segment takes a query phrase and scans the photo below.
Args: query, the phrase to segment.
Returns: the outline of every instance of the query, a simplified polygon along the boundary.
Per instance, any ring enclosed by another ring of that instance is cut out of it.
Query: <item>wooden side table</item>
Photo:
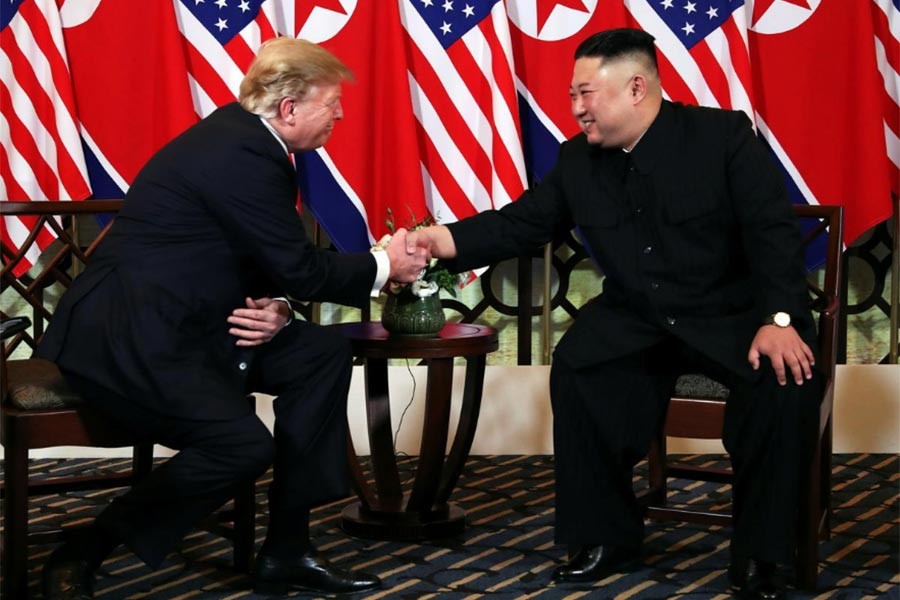
[[[364,360],[367,417],[374,485],[366,481],[352,443],[348,435],[348,454],[354,489],[361,500],[342,511],[342,528],[352,535],[368,538],[395,540],[417,540],[443,538],[461,533],[465,526],[465,512],[447,501],[462,470],[474,437],[479,413],[487,354],[498,348],[497,332],[489,326],[449,323],[433,338],[392,336],[376,321],[333,325],[352,342],[354,354]],[[426,401],[419,460],[412,489],[405,493],[402,488],[393,446],[387,361],[392,358],[423,359],[427,365]],[[465,383],[458,426],[449,455],[445,455],[447,444],[451,403],[453,362],[455,357],[463,357],[467,360]]]

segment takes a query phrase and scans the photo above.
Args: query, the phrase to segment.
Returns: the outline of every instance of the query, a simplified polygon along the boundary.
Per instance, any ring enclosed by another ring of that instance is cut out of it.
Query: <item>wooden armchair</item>
[[[798,534],[796,560],[796,577],[799,587],[815,590],[818,572],[818,540],[830,537],[830,514],[832,431],[832,416],[835,368],[837,356],[837,328],[840,302],[842,235],[842,206],[796,206],[795,211],[805,232],[804,246],[825,249],[824,275],[819,283],[810,277],[809,286],[812,310],[818,315],[819,368],[823,370],[826,382],[824,397],[821,404],[818,441],[799,510]],[[723,431],[725,401],[729,392],[722,384],[700,375],[685,375],[679,379],[669,405],[664,429],[652,446],[649,456],[649,488],[642,494],[648,503],[648,516],[655,519],[676,520],[722,525],[730,525],[730,515],[667,506],[666,482],[668,477],[718,482],[731,482],[731,469],[711,469],[680,463],[666,455],[666,438],[720,439]]]
[[[4,516],[2,565],[3,597],[27,599],[27,551],[29,545],[51,543],[62,540],[63,530],[29,532],[28,519],[29,496],[129,486],[152,469],[153,447],[148,444],[138,445],[124,432],[110,425],[83,405],[82,400],[68,388],[60,372],[52,362],[34,358],[7,360],[18,347],[24,345],[35,348],[52,316],[54,301],[50,296],[59,297],[87,262],[109,228],[108,224],[86,249],[78,242],[78,215],[114,215],[121,206],[121,201],[86,201],[82,202],[0,202],[0,215],[24,217],[23,222],[29,222],[29,235],[18,251],[2,245],[3,307],[16,304],[15,312],[28,310],[34,328],[5,331],[0,359],[2,382],[0,410],[0,439],[5,453],[3,482],[0,491]],[[29,450],[59,446],[110,447],[134,446],[132,469],[128,472],[104,475],[61,477],[31,481],[28,476]],[[234,562],[237,569],[249,572],[254,546],[255,484],[242,489],[235,499],[233,512],[221,514],[222,519],[233,522],[227,533],[234,539]],[[17,274],[17,267],[44,227],[53,230],[58,239],[43,255],[39,265],[22,274]],[[11,316],[0,310],[0,318],[6,320]]]

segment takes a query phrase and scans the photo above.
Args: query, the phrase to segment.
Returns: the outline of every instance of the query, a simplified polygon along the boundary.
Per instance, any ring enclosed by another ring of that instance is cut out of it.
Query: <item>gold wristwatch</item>
[[[788,328],[791,324],[791,316],[786,312],[779,311],[767,316],[764,320],[764,325],[774,325],[781,328]]]

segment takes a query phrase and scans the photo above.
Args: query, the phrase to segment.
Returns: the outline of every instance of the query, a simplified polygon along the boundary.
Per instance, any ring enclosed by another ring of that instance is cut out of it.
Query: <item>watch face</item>
[[[791,322],[790,315],[785,312],[777,312],[772,316],[774,324],[780,327],[788,327]]]

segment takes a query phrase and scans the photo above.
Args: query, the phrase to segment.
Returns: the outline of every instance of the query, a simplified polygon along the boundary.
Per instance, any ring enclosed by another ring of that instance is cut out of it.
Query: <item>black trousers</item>
[[[240,396],[252,391],[276,395],[274,437],[253,412],[238,418],[224,420],[212,413],[208,419],[190,420],[154,413],[73,373],[65,373],[68,382],[97,410],[142,440],[157,443],[179,451],[124,494],[114,500],[98,517],[97,524],[120,539],[147,564],[155,568],[194,525],[232,497],[238,485],[255,479],[274,463],[274,478],[269,490],[270,525],[289,531],[295,523],[298,537],[305,535],[310,506],[349,494],[349,477],[346,466],[346,402],[352,371],[352,357],[349,343],[337,334],[316,325],[295,321],[256,351],[246,390],[234,390]]]
[[[646,456],[652,439],[664,422],[666,410],[677,377],[684,373],[704,373],[729,387],[723,437],[735,474],[733,493],[734,531],[731,545],[732,555],[789,564],[793,556],[799,492],[815,446],[823,376],[814,368],[814,377],[798,387],[789,375],[787,386],[779,386],[770,362],[762,360],[759,379],[751,382],[734,374],[671,337],[649,349],[582,369],[572,369],[556,356],[550,378],[556,472],[556,541],[563,544],[640,546],[644,534],[642,512],[635,499],[632,481],[633,467]]]

